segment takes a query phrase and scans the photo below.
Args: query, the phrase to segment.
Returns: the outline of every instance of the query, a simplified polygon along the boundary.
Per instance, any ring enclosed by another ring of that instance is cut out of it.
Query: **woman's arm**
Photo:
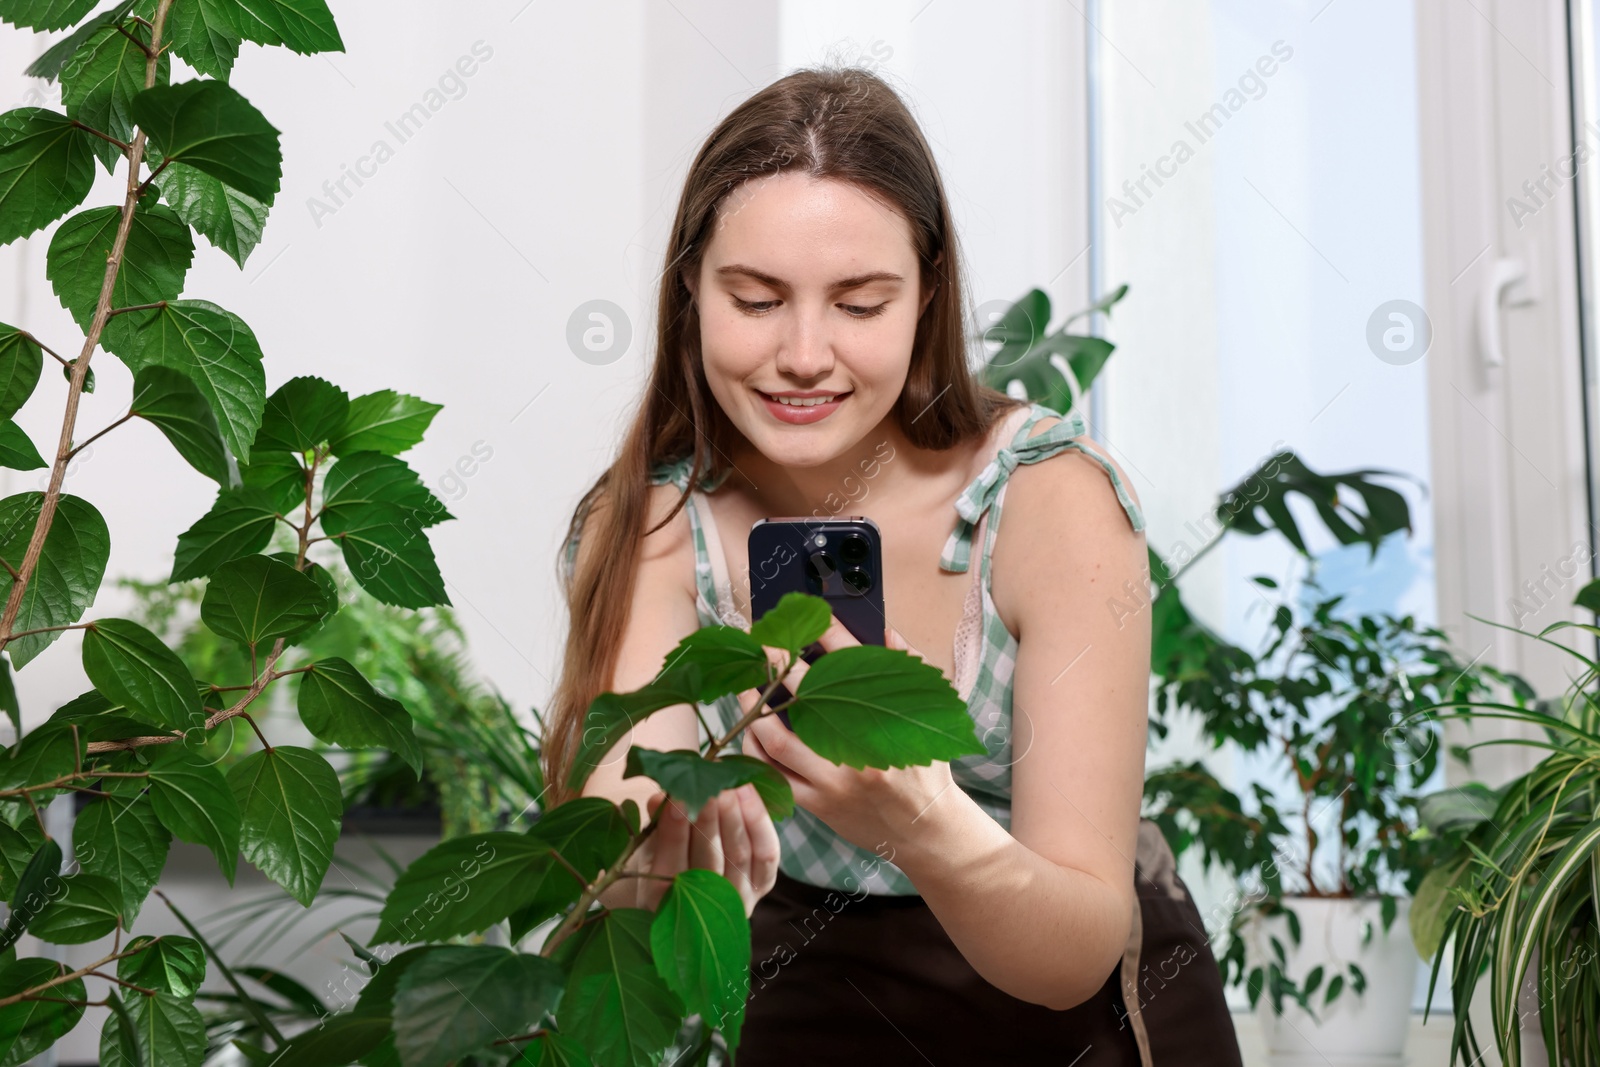
[[[905,871],[966,959],[992,984],[1022,999],[1062,1010],[1085,1001],[1101,987],[1126,948],[1134,906],[1133,862],[1141,801],[1147,719],[1150,628],[1144,538],[1133,531],[1101,468],[1086,457],[1068,456],[1015,470],[992,563],[996,605],[1018,636],[1013,706],[1012,828],[1009,834],[952,782],[947,764],[882,771],[856,771],[826,762],[770,718],[755,724],[753,753],[785,766],[800,803],[862,848],[876,849]],[[840,639],[838,625],[822,643]]]
[[[606,906],[654,908],[663,894],[667,877],[694,866],[722,872],[742,892],[748,912],[774,882],[778,858],[776,830],[752,788],[730,791],[706,806],[692,823],[675,807],[629,862],[629,870],[648,872],[659,877],[626,877],[611,885],[599,898]],[[687,513],[681,511],[669,524],[644,539],[630,608],[610,689],[618,693],[636,689],[652,681],[673,648],[699,626],[693,582],[696,562]],[[619,803],[632,798],[648,820],[663,797],[655,783],[645,776],[623,778],[627,752],[632,745],[663,751],[699,748],[699,730],[694,708],[679,704],[657,712],[635,726],[603,759],[585,784],[584,795],[602,796]],[[675,486],[653,486],[645,529],[660,521],[678,498]],[[580,538],[579,557],[589,548]]]

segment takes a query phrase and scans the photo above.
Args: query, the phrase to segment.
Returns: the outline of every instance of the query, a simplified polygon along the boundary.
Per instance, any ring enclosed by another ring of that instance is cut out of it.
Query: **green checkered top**
[[[1034,463],[1067,450],[1081,451],[1105,469],[1135,531],[1144,529],[1144,519],[1113,465],[1081,442],[1087,426],[1078,412],[1065,416],[1034,402],[1009,413],[997,439],[1010,442],[999,448],[981,473],[954,502],[958,518],[941,555],[940,568],[953,572],[968,571],[975,540],[984,545],[955,639],[956,689],[963,696],[987,753],[952,761],[953,780],[1002,826],[1010,827],[1012,682],[1018,644],[995,610],[988,565],[1001,513],[1008,476],[1019,463]],[[846,841],[813,814],[797,808],[793,816],[780,822],[781,868],[788,876],[816,886],[886,895],[911,895],[917,891],[905,874],[878,854]],[[704,493],[715,491],[727,474],[697,485],[686,504],[696,555],[696,603],[700,626],[732,625],[748,631],[749,623],[734,605],[724,552]],[[690,457],[659,463],[651,471],[652,483],[687,487]],[[736,697],[730,695],[702,708],[726,732],[742,715]],[[1062,420],[1031,437],[1034,424],[1047,417]],[[576,554],[576,539],[568,547],[569,562]]]

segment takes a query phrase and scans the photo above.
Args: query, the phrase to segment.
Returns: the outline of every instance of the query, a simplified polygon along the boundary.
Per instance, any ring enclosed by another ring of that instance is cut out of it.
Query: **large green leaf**
[[[120,886],[123,896],[122,914],[130,925],[135,921],[145,899],[160,877],[170,850],[171,834],[158,820],[147,796],[109,796],[86,805],[74,822],[74,848],[83,871],[108,877]]]
[[[173,5],[169,10],[166,34],[174,52],[198,72],[224,81],[228,78],[239,51],[240,39],[229,13],[232,0],[185,0]],[[153,12],[156,0],[145,0],[145,7]]]
[[[305,466],[292,454],[264,451],[254,454],[250,462],[240,466],[240,476],[243,484],[259,488],[279,511],[300,521],[306,501]]]
[[[432,946],[419,946],[404,950],[385,959],[367,950],[347,934],[341,932],[341,936],[350,946],[371,976],[370,981],[362,987],[352,1014],[389,1019],[393,1013],[393,999],[400,975],[412,964],[432,950]]]
[[[388,1017],[345,1012],[325,1016],[315,1025],[299,1033],[280,1048],[265,1056],[261,1062],[302,1067],[342,1067],[353,1062],[386,1064],[391,1061],[363,1059],[392,1037],[393,1021]]]
[[[165,160],[187,164],[262,202],[270,204],[280,187],[282,159],[278,130],[240,94],[223,81],[197,80],[143,90],[132,100],[132,115]]]
[[[792,727],[801,740],[827,760],[854,767],[899,767],[951,760],[963,755],[985,753],[963,700],[938,668],[906,652],[878,646],[857,646],[833,650],[810,665],[788,710]]]
[[[182,659],[148,629],[127,619],[99,619],[85,627],[81,658],[85,672],[97,690],[128,709],[137,718],[169,730],[183,731],[204,724],[205,718],[195,680]]]
[[[282,561],[251,554],[225,563],[212,574],[201,604],[201,618],[213,632],[254,648],[279,637],[288,638],[297,636],[320,621],[331,610],[323,589],[311,576]]]
[[[92,186],[95,172],[93,136],[73,126],[67,116],[43,108],[25,107],[0,114],[0,246],[32,233],[61,217],[84,200]]]
[[[524,1045],[517,1060],[513,1061],[512,1067],[595,1067],[583,1046],[573,1039],[554,1033],[545,1033]]]
[[[134,0],[124,0],[114,6],[81,23],[69,34],[56,41],[24,70],[25,76],[53,80],[58,78],[64,66],[78,51],[80,47],[103,29],[123,19],[131,7]]]
[[[181,743],[149,746],[149,793],[156,816],[179,839],[204,846],[212,851],[229,883],[233,884],[240,843],[241,813],[230,787],[220,771],[200,754]]]
[[[36,819],[24,819],[15,829],[0,820],[0,900],[10,901],[15,899],[22,874],[44,842],[43,831]]]
[[[245,39],[265,45],[282,45],[297,53],[306,54],[329,51],[343,51],[344,47],[332,15],[324,0],[226,0],[226,9],[236,32]]]
[[[58,30],[74,24],[94,8],[97,0],[5,0],[0,6],[0,19],[14,25],[39,31],[49,31]]]
[[[509,916],[512,940],[519,940],[539,924],[578,901],[585,884],[591,883],[598,873],[615,862],[630,841],[629,825],[616,805],[603,797],[579,797],[544,811],[528,833],[529,839],[559,855],[558,862],[536,865],[528,873],[528,884],[522,887],[522,904]],[[575,869],[584,881],[573,875]]]
[[[170,934],[157,937],[141,936],[131,939],[124,948],[128,954],[117,961],[117,977],[145,988],[166,992],[181,998],[192,997],[199,989],[206,975],[207,965],[204,947],[193,938]]]
[[[267,400],[261,424],[252,447],[253,451],[272,450],[296,453],[305,452],[330,439],[345,421],[349,400],[344,390],[320,377],[300,376],[283,383]]]
[[[324,533],[338,541],[354,577],[364,589],[382,602],[409,608],[449,603],[430,544],[422,532],[426,527],[453,517],[403,461],[374,451],[349,453],[331,467],[324,484],[324,507],[320,518]]]
[[[758,645],[783,649],[797,653],[820,638],[832,621],[831,609],[826,600],[820,597],[798,592],[790,592],[783,595],[775,606],[752,624],[749,635]]]
[[[752,952],[750,927],[740,893],[725,877],[707,869],[688,869],[677,874],[663,898],[651,924],[650,943],[657,971],[692,1014],[696,1013],[725,1036],[731,1057],[737,1048],[747,997]]]
[[[523,834],[499,831],[453,837],[430,849],[399,875],[385,902],[371,944],[433,940],[476,933],[490,927],[524,904],[538,888],[547,869],[556,866],[547,844]]]
[[[332,533],[384,521],[396,523],[408,529],[417,530],[454,518],[423,483],[418,475],[401,459],[375,452],[349,453],[331,466],[324,483],[324,509],[322,519],[324,529]]]
[[[82,944],[99,939],[115,930],[122,918],[123,894],[120,886],[109,878],[87,873],[79,873],[63,878],[60,886],[61,892],[48,903],[30,925],[29,933],[45,941],[58,944]]]
[[[120,1054],[125,1062],[143,1064],[150,1060],[145,1054],[139,1040],[137,1026],[121,997],[117,995],[116,988],[107,989],[106,1004],[113,1017],[103,1029],[102,1043],[114,1043],[118,1045]],[[114,1037],[105,1036],[104,1031],[114,1031]]]
[[[130,413],[147,420],[157,427],[185,460],[201,473],[227,487],[229,480],[228,457],[215,417],[203,394],[188,376],[169,367],[153,364],[141,368],[135,376]]]
[[[193,256],[193,244],[189,229],[170,208],[157,204],[135,211],[124,252],[124,258],[112,290],[111,307],[116,308],[177,299]],[[121,207],[110,206],[85,209],[67,220],[55,231],[46,258],[46,273],[58,298],[82,329],[88,330],[103,286],[107,263],[121,219]]]
[[[225,442],[242,463],[249,460],[249,447],[259,427],[265,403],[265,380],[261,350],[252,331],[239,317],[205,300],[183,300],[116,316],[103,338],[107,348],[125,361],[134,373],[151,363],[170,367],[189,376],[211,407]]]
[[[696,750],[677,750],[663,752],[631,746],[626,757],[624,777],[646,776],[657,782],[666,793],[678,801],[692,819],[698,817],[702,807],[724,791],[756,780],[760,772],[748,763],[706,759]]]
[[[0,932],[0,952],[9,952],[30,923],[60,890],[61,882],[59,876],[63,852],[54,838],[45,838],[25,866],[19,878],[18,885],[9,902],[9,913]]]
[[[149,29],[131,20],[120,29],[110,24],[98,30],[67,60],[60,73],[63,101],[68,116],[126,143],[132,141],[134,127],[130,107],[132,98],[145,88]],[[108,172],[113,171],[123,152],[105,140],[94,138],[93,148]],[[167,85],[170,80],[171,57],[164,48],[157,62],[155,85]],[[175,8],[189,6],[180,2]]]
[[[44,542],[42,554],[24,592],[14,630],[20,631],[77,623],[94,599],[102,580],[109,553],[109,534],[102,516],[87,500],[64,493],[58,500],[55,515]],[[19,568],[39,518],[44,500],[43,492],[29,491],[0,500],[0,557]],[[15,668],[21,670],[65,631],[48,630],[12,639],[5,647]],[[0,603],[8,599],[14,580],[9,571],[0,571]]]
[[[324,531],[337,540],[347,567],[364,591],[382,603],[407,608],[451,605],[431,546],[426,536],[412,526],[392,521],[380,511],[368,510],[361,513],[357,524],[342,528],[335,534],[324,524]]]
[[[338,775],[321,754],[304,748],[280,745],[250,754],[230,767],[227,778],[242,815],[241,842],[246,859],[308,908],[328,871],[341,827],[343,800]]]
[[[719,761],[749,766],[751,774],[750,779],[773,821],[780,821],[792,815],[795,805],[792,788],[783,774],[770,764],[756,758],[737,753],[724,753],[718,757]]]
[[[85,1010],[85,986],[82,978],[74,978],[50,988],[49,999],[19,1001],[0,1009],[0,1062],[11,1064],[24,1063],[55,1045],[58,1040],[76,1026]],[[0,997],[10,996],[41,985],[69,972],[59,961],[39,958],[19,958],[11,961],[0,970]]]
[[[394,997],[393,1013],[397,1048],[406,1067],[444,1067],[500,1039],[532,1030],[560,1002],[564,977],[559,966],[549,959],[490,945],[444,945],[430,950],[400,975]]]
[[[397,753],[420,778],[422,769],[422,752],[416,739],[411,715],[399,702],[375,690],[353,665],[343,658],[330,657],[314,663],[301,677],[298,699],[298,710],[307,729],[321,741],[347,748],[383,748]]]
[[[175,582],[208,575],[225,563],[241,556],[258,552],[269,544],[277,514],[273,502],[259,489],[249,486],[220,490],[211,509],[179,537],[170,581]]]
[[[17,470],[33,470],[48,466],[24,430],[10,419],[0,419],[0,466]]]
[[[653,681],[635,691],[623,693],[605,692],[596,697],[587,708],[567,784],[568,791],[579,793],[588,777],[620,739],[635,725],[658,710],[678,704],[695,704],[703,685],[701,669],[695,663],[687,663],[663,670]]]
[[[326,613],[321,621],[324,625],[339,609],[339,591],[336,581],[326,568],[310,560],[300,561],[297,567],[296,552],[289,550],[269,554],[267,558],[276,560],[300,570],[312,578],[322,592]],[[307,635],[318,632],[320,625],[312,627],[297,639],[304,640]]]
[[[1287,502],[1293,493],[1307,500],[1341,545],[1366,544],[1373,556],[1382,540],[1393,532],[1411,529],[1408,503],[1400,492],[1372,481],[1372,476],[1400,477],[1393,472],[1371,468],[1324,475],[1309,469],[1292,451],[1277,452],[1236,486],[1224,493],[1216,508],[1216,517],[1223,526],[1248,535],[1258,535],[1275,528],[1303,555],[1309,551]],[[1357,511],[1356,501],[1365,507]]]
[[[191,1001],[165,992],[130,997],[126,1006],[143,1048],[151,1058],[151,1063],[165,1067],[200,1067],[205,1055],[207,1044],[204,1019]],[[101,1031],[100,1067],[150,1067],[126,1061],[114,1027],[108,1026]]]
[[[698,702],[708,705],[721,696],[764,686],[769,682],[769,660],[761,642],[754,635],[730,626],[706,626],[690,633],[665,657],[664,668],[676,668],[691,663],[699,668],[702,685],[698,693]]]
[[[17,742],[0,753],[0,789],[9,790],[54,780],[77,770],[85,751],[82,731],[74,731],[68,724],[46,723],[32,729]],[[59,794],[60,790],[53,789],[34,793],[35,801],[42,803]]]
[[[443,406],[389,389],[385,389],[357,397],[350,401],[345,420],[338,433],[330,442],[332,453],[340,456],[359,451],[370,451],[396,455],[419,443],[433,418]]]
[[[577,943],[569,953],[564,943],[560,954],[571,958],[566,989],[557,1016],[561,1032],[581,1042],[599,1064],[622,1067],[652,1065],[676,1035],[684,1014],[682,1003],[656,970],[649,945],[652,913],[639,909],[613,909],[567,940]]]
[[[175,210],[181,219],[242,266],[261,238],[271,205],[246,194],[195,168],[175,163],[162,170],[154,179],[163,199]]]
[[[21,329],[0,323],[0,417],[11,418],[32,395],[41,374],[43,353],[37,341]]]

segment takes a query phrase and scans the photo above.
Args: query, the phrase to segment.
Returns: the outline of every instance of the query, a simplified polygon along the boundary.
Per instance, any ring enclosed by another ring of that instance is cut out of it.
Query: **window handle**
[[[1492,263],[1477,309],[1478,337],[1481,357],[1485,367],[1499,367],[1504,365],[1504,354],[1501,339],[1501,300],[1506,289],[1526,280],[1528,271],[1522,260],[1514,258],[1499,258]],[[1525,287],[1506,302],[1510,306],[1524,306],[1534,302]]]

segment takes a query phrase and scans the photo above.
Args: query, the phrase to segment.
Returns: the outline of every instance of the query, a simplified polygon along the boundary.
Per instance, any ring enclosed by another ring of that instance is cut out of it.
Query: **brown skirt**
[[[1020,1000],[987,983],[966,961],[920,896],[874,896],[810,886],[779,873],[776,887],[759,902],[752,917],[753,948],[750,995],[735,1067],[784,1067],[832,1062],[980,1067],[984,1065],[1049,1064],[1064,1067],[1165,1067],[1169,1064],[1240,1067],[1241,1061],[1218,970],[1197,911],[1152,823],[1142,825],[1136,879],[1140,904],[1127,954],[1089,1001],[1062,1012]]]

